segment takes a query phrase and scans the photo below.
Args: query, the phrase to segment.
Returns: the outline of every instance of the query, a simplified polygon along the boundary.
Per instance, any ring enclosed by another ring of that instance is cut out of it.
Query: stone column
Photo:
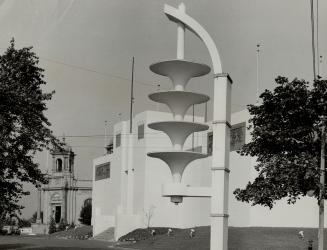
[[[62,218],[65,222],[67,219],[67,192],[66,188],[64,188],[62,194],[62,203],[61,210],[62,208],[61,215],[61,220]]]
[[[64,159],[63,166],[64,164],[63,169],[64,173],[65,172],[69,170],[68,165],[69,167],[68,156],[64,156]]]
[[[52,159],[52,173],[56,172],[56,159],[53,154]]]
[[[67,200],[66,198],[67,206],[67,211],[66,215],[67,215],[66,219],[67,223],[70,223],[70,219],[71,221],[70,216],[71,218],[70,211],[71,213],[70,204],[70,188],[68,188],[67,193]]]

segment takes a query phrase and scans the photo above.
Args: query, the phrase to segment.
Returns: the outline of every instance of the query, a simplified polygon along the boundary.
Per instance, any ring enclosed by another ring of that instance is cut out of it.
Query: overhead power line
[[[50,62],[62,65],[73,68],[101,75],[112,78],[116,78],[130,83],[131,79],[117,75],[109,73],[105,73],[97,70],[91,69],[81,66],[73,64],[71,64],[60,61],[45,57],[41,56],[39,57]],[[145,82],[137,81],[134,80],[135,83],[141,85],[145,86],[150,87],[156,88],[157,86],[156,84],[146,83]]]

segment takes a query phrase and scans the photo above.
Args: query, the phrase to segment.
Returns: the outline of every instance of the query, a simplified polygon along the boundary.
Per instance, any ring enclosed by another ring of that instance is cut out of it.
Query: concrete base
[[[48,225],[46,224],[36,223],[34,223],[31,225],[33,234],[42,234],[40,235],[48,234]]]

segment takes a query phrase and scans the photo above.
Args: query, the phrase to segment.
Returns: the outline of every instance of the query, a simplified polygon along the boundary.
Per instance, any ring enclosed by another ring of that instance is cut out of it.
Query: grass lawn
[[[195,230],[195,238],[189,238],[189,230],[174,229],[173,235],[168,237],[165,233],[168,229],[162,228],[157,230],[158,234],[153,239],[147,230],[140,230],[128,235],[128,239],[139,237],[143,238],[150,237],[144,240],[141,240],[133,244],[126,242],[118,242],[121,244],[116,244],[112,242],[108,242],[95,240],[81,240],[65,239],[48,236],[0,236],[0,249],[49,250],[84,250],[95,249],[130,250],[134,249],[145,250],[209,250],[210,232],[210,227],[197,227]],[[232,226],[229,230],[229,250],[307,250],[307,243],[310,238],[314,241],[314,250],[317,250],[317,229],[297,228],[233,228]],[[305,240],[301,240],[297,235],[300,230],[304,231]],[[325,234],[325,249],[327,250],[327,234]]]
[[[84,226],[79,227],[75,229],[72,228],[66,231],[65,230],[63,231],[56,232],[52,234],[51,234],[48,236],[52,238],[71,239],[83,239],[92,237],[92,226],[82,225]]]
[[[317,229],[301,228],[265,228],[261,227],[239,228],[229,227],[229,250],[308,250],[308,240],[312,239],[314,243],[312,249],[317,250]],[[173,236],[169,236],[162,234],[156,235],[154,239],[151,237],[145,240],[141,240],[124,247],[146,250],[205,250],[209,250],[210,246],[209,244],[210,240],[210,227],[198,227],[194,229],[196,231],[194,239],[189,237],[189,230],[175,230]],[[298,237],[298,233],[300,230],[304,231],[304,241]],[[325,244],[327,244],[327,231],[325,234]],[[134,237],[130,233],[129,238]],[[139,231],[136,235],[140,235]],[[327,249],[327,245],[325,245],[325,249]]]

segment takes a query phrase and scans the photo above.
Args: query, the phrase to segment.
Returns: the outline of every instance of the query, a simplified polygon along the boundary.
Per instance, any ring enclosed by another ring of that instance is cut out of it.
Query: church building
[[[62,149],[56,148],[51,151],[52,159],[52,165],[48,170],[49,183],[42,186],[43,202],[43,223],[48,224],[52,216],[57,224],[62,220],[70,224],[72,223],[79,224],[78,218],[79,219],[81,208],[87,203],[91,203],[92,199],[92,179],[86,180],[76,179],[75,174],[75,168],[74,161],[75,155],[70,146],[65,143]]]

